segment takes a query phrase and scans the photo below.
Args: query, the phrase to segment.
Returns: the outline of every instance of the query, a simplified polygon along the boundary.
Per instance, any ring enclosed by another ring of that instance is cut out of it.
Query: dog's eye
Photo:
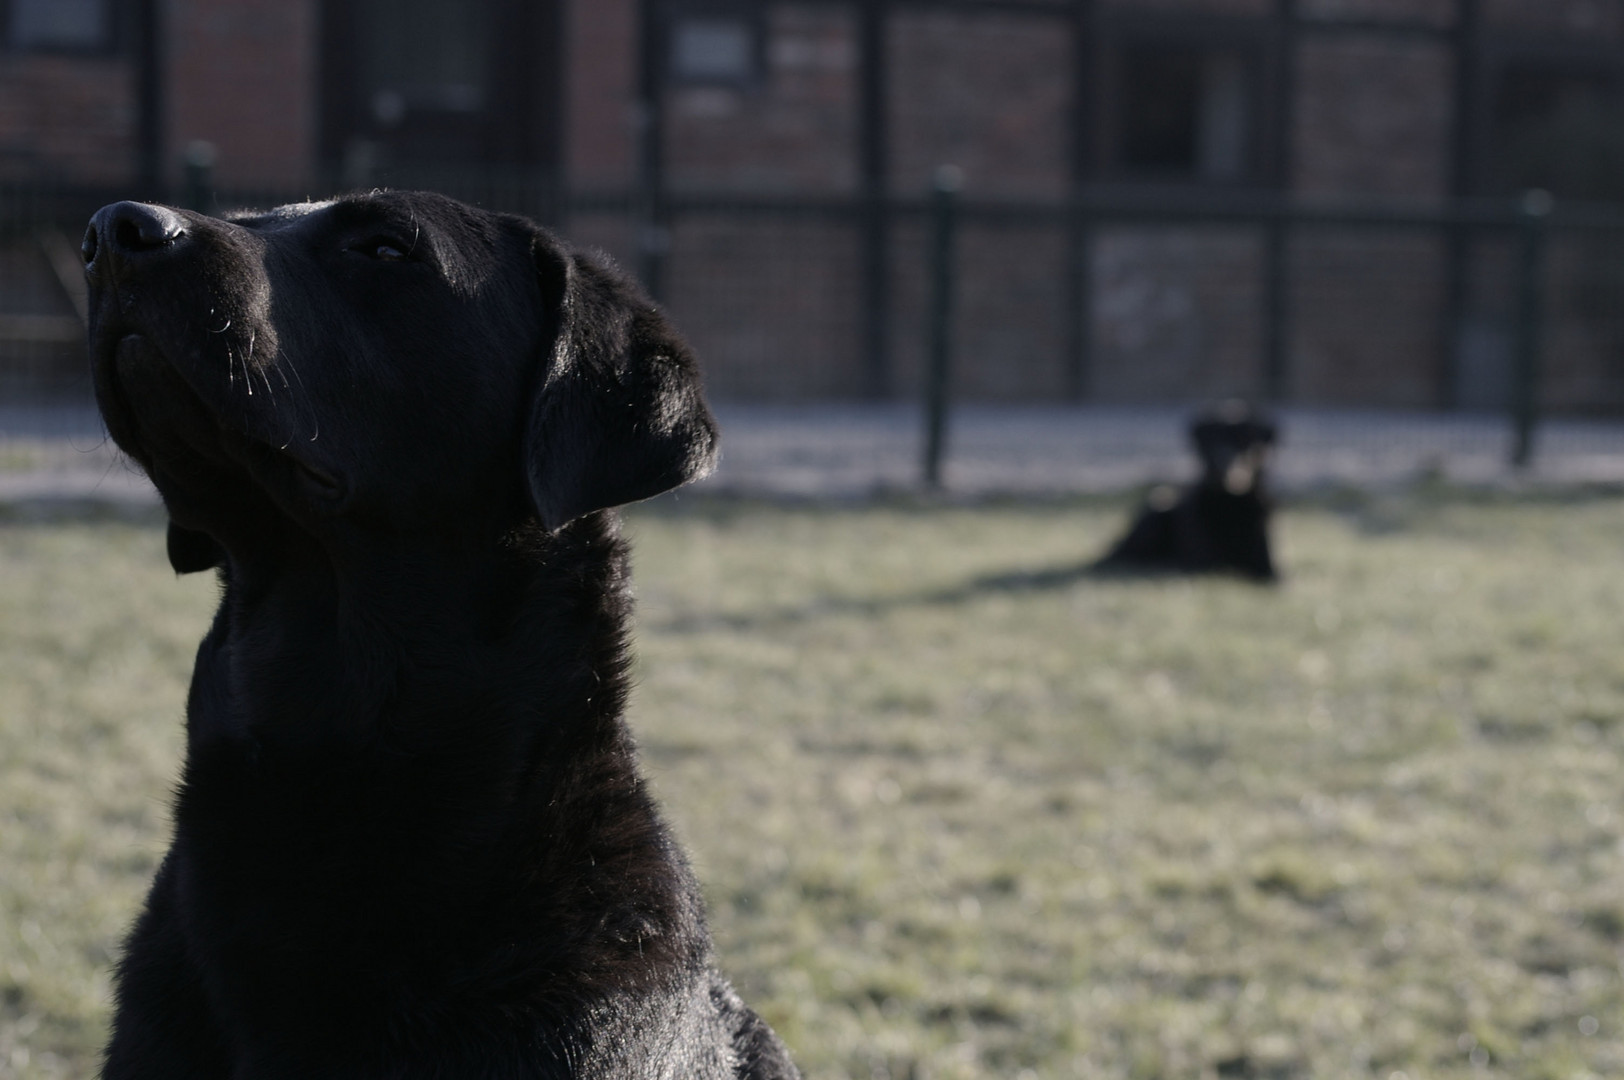
[[[374,237],[355,244],[349,249],[357,253],[379,261],[405,261],[408,257],[405,245],[391,238],[383,237]]]

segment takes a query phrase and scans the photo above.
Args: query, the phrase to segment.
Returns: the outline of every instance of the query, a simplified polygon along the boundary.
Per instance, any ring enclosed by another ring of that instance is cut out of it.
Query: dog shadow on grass
[[[1026,594],[1064,589],[1082,582],[1151,582],[1200,577],[1250,581],[1244,575],[1219,573],[1192,574],[1173,570],[1102,565],[1097,559],[1047,567],[1008,570],[975,576],[959,584],[882,596],[817,598],[807,603],[736,614],[701,614],[671,617],[651,624],[658,631],[688,633],[712,630],[752,630],[800,623],[824,617],[848,615],[875,617],[900,608],[955,606],[994,594]]]

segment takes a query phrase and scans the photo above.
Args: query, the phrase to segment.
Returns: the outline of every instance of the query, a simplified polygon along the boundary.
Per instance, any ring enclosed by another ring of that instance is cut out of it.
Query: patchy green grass
[[[1294,508],[1279,523],[1286,585],[1268,590],[1229,580],[1095,580],[1076,571],[1122,522],[1122,505],[793,508],[684,499],[631,513],[641,599],[639,684],[633,711],[649,771],[707,886],[722,963],[814,1078],[1241,1077],[1576,1078],[1624,1073],[1624,501],[1606,498],[1478,499],[1423,492]],[[162,848],[186,669],[214,596],[208,580],[172,578],[155,527],[60,523],[0,527],[0,1078],[90,1074],[107,1015],[107,966]]]

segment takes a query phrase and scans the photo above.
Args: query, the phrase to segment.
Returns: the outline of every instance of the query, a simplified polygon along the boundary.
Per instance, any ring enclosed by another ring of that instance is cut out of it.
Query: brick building
[[[909,394],[919,372],[927,224],[918,204],[937,165],[954,162],[967,176],[959,265],[957,384],[967,396],[998,399],[1167,400],[1246,392],[1329,404],[1491,406],[1507,394],[1513,243],[1502,231],[1419,224],[1430,210],[1543,184],[1564,198],[1624,201],[1624,139],[1614,135],[1624,66],[1624,0],[467,0],[8,0],[0,81],[0,181],[84,185],[178,198],[182,154],[199,139],[215,147],[217,184],[230,192],[298,195],[369,183],[428,184],[550,217],[575,236],[606,247],[650,276],[708,360],[712,388],[722,396],[792,398]],[[1624,269],[1599,237],[1565,234],[1551,245],[1544,398],[1558,409],[1624,408]],[[1284,198],[1300,205],[1378,204],[1404,213],[1389,226],[1282,225],[1234,211]],[[1071,198],[1213,209],[1210,215],[1084,217]]]

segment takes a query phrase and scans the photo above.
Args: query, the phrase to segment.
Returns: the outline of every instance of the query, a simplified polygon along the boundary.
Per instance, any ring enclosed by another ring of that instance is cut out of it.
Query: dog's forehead
[[[377,191],[324,200],[289,204],[264,211],[251,211],[227,216],[228,220],[277,245],[283,239],[294,245],[291,251],[308,250],[308,243],[387,241],[436,266],[442,278],[466,295],[476,291],[488,278],[497,253],[508,243],[503,217],[430,192]]]
[[[228,222],[250,228],[274,228],[291,224],[333,205],[336,200],[302,202],[283,205],[267,210],[236,210],[222,215]]]
[[[418,236],[427,234],[452,243],[488,242],[497,230],[497,216],[433,193],[376,191],[325,200],[287,204],[267,210],[242,211],[225,217],[234,224],[261,232],[276,232],[287,229],[316,230],[326,227],[338,229],[371,225],[404,229]]]

